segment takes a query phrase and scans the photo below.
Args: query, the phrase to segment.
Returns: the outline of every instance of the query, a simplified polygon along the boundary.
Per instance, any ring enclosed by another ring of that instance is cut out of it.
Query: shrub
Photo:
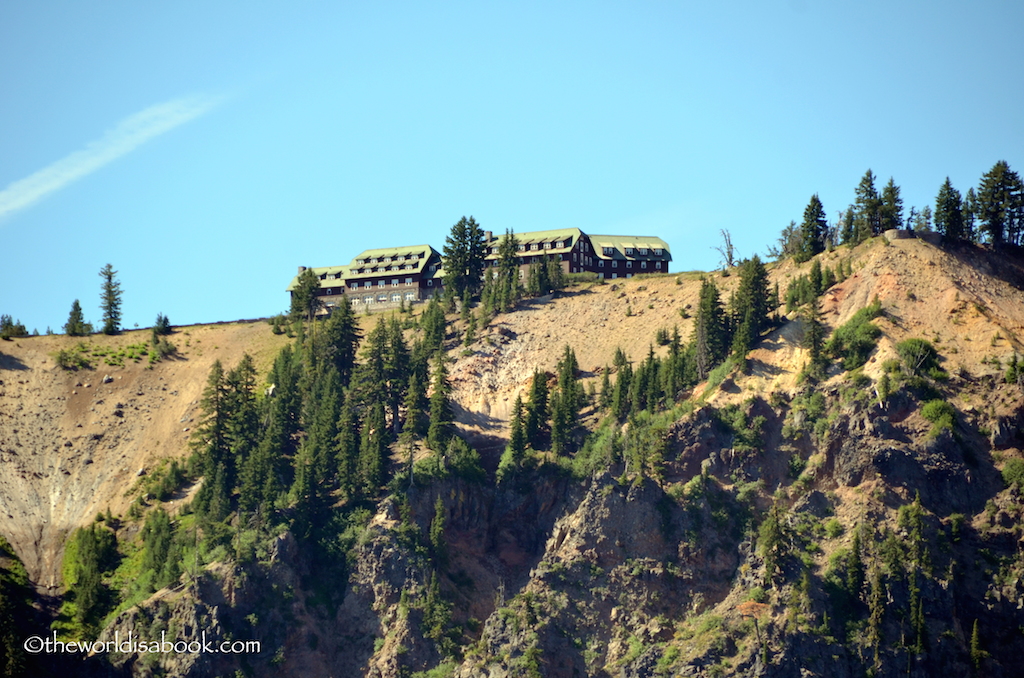
[[[933,369],[938,369],[938,353],[932,344],[926,340],[918,338],[911,338],[896,344],[896,350],[901,360],[909,373],[916,375],[927,373]]]
[[[880,301],[875,300],[871,305],[861,309],[844,324],[836,329],[825,347],[825,351],[834,358],[842,360],[844,369],[848,371],[855,369],[865,364],[870,354],[874,349],[881,331],[869,321],[882,314]]]
[[[1007,486],[1021,488],[1024,484],[1024,460],[1017,458],[1007,461],[1002,471],[1002,477]]]
[[[928,402],[922,407],[921,413],[923,417],[934,424],[931,433],[935,436],[944,429],[952,430],[955,420],[956,412],[952,405],[940,399],[936,399]]]
[[[84,351],[84,347],[81,344],[73,348],[63,349],[56,352],[53,356],[58,366],[66,370],[90,369],[91,365]]]

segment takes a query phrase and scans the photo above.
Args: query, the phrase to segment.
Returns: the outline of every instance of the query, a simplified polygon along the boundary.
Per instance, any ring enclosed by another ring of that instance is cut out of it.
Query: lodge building
[[[647,236],[589,235],[577,228],[515,233],[519,255],[520,277],[525,277],[530,266],[552,258],[559,261],[564,273],[593,272],[603,279],[628,278],[641,273],[668,273],[671,255],[667,244],[660,238]],[[486,267],[497,266],[502,236],[495,237],[491,232],[485,232]]]
[[[313,268],[320,281],[318,295],[323,313],[330,313],[345,294],[355,310],[382,310],[429,299],[443,289],[443,263],[441,254],[428,244],[366,250],[355,257],[348,265]],[[667,245],[661,238],[646,236],[589,235],[576,227],[575,228],[516,233],[520,277],[525,278],[531,265],[555,259],[566,274],[590,272],[603,279],[629,278],[640,273],[668,273],[671,255]],[[485,230],[485,267],[492,268],[498,264],[501,237]],[[301,266],[286,290],[292,293],[306,267]]]

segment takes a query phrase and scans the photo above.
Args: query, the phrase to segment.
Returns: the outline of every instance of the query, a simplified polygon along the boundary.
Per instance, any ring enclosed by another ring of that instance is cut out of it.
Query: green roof
[[[567,242],[566,246],[559,248],[539,249],[538,251],[549,253],[558,253],[570,250],[583,234],[579,228],[568,228],[518,233],[513,233],[518,244],[526,247],[526,251],[530,251],[528,245],[535,244],[552,243],[563,240]],[[495,236],[484,245],[487,249],[485,259],[495,259],[498,255],[490,251],[498,246],[504,234]]]
[[[409,246],[372,249],[363,251],[352,260],[348,266],[312,267],[313,272],[320,278],[320,288],[344,287],[347,280],[356,280],[389,275],[396,276],[409,275],[423,271],[424,267],[435,255],[439,257],[438,253],[429,245]],[[297,287],[298,275],[296,275],[285,290],[291,292]],[[405,259],[408,255],[422,254],[422,258]],[[396,271],[389,270],[395,265],[400,269]],[[402,261],[396,261],[397,257],[402,257]],[[333,279],[324,277],[334,275]],[[369,260],[376,260],[372,265]],[[410,265],[413,268],[403,268]],[[366,262],[360,265],[360,261]]]
[[[654,255],[651,251],[646,257],[669,261],[673,260],[667,243],[660,238],[651,236],[610,235],[593,234],[589,236],[595,249],[595,255],[600,258],[636,259],[645,257],[642,255],[638,255],[635,250],[631,255],[625,255],[625,248],[632,248],[636,250],[643,248],[650,250],[660,249],[664,252],[660,255]],[[605,255],[601,249],[610,247],[616,251],[610,255]]]

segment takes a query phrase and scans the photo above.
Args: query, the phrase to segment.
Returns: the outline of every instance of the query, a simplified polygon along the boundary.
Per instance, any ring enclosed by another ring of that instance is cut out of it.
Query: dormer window
[[[648,253],[648,249],[646,248],[640,248],[639,251],[640,255],[647,255]]]
[[[544,245],[544,249],[551,249],[552,247],[552,243],[549,242],[545,242]]]
[[[603,247],[602,250],[603,255],[608,256],[612,256],[614,253],[614,248],[610,247]]]
[[[663,250],[660,248],[655,248],[654,250],[654,254],[657,256],[661,256],[663,254]]]
[[[625,250],[625,254],[628,255],[633,255],[634,251],[633,248],[629,247],[626,247]]]
[[[535,251],[539,249],[539,245],[536,243],[534,243],[530,245],[530,247],[531,251]]]

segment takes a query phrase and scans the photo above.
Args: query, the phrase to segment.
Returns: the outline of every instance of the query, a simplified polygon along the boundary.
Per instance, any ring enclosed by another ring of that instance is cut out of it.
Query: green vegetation
[[[847,322],[837,328],[825,346],[825,350],[831,357],[842,361],[844,369],[848,371],[853,370],[865,364],[874,349],[881,331],[870,321],[882,314],[881,304],[876,298],[870,305],[857,311]]]
[[[930,435],[935,436],[944,430],[953,430],[956,418],[956,412],[952,405],[943,400],[935,399],[924,404],[921,410],[922,417],[933,423]]]

